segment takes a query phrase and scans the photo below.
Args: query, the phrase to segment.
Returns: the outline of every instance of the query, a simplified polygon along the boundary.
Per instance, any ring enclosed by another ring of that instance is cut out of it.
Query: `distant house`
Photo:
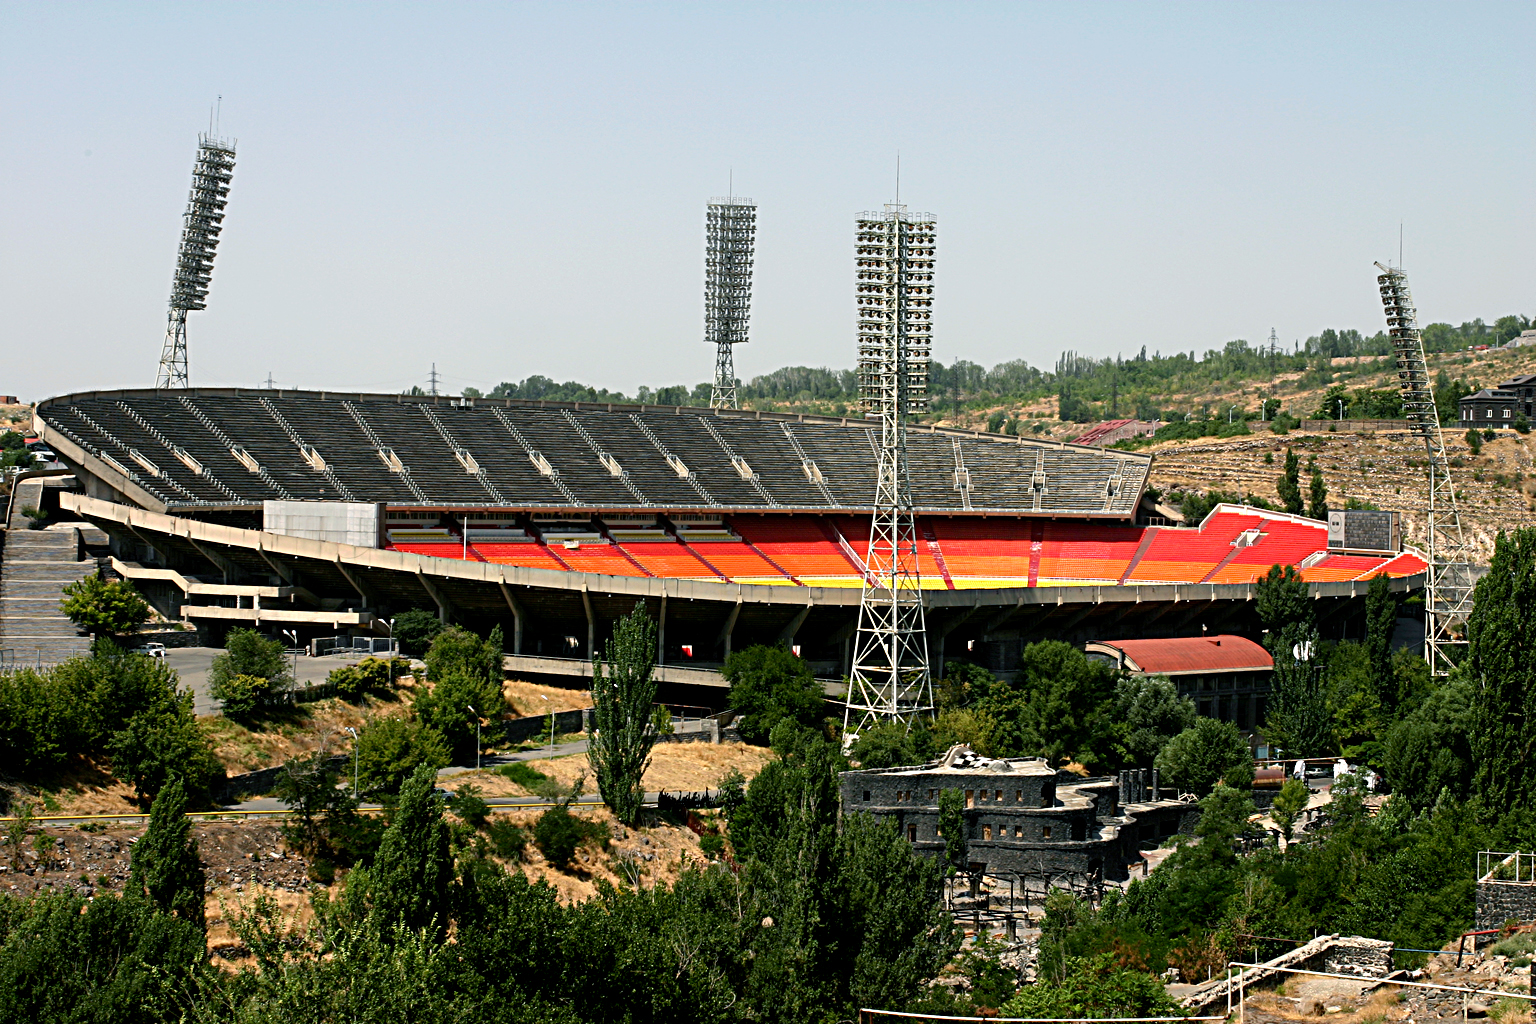
[[[1509,349],[1523,347],[1530,345],[1536,345],[1536,330],[1526,330],[1516,337],[1505,343],[1504,348]]]
[[[1527,374],[1514,377],[1498,386],[1498,390],[1511,392],[1515,394],[1517,413],[1522,413],[1528,418],[1536,418],[1536,374]]]
[[[1237,635],[1216,635],[1178,638],[1095,641],[1086,645],[1085,652],[1089,658],[1111,662],[1131,675],[1166,675],[1176,686],[1180,695],[1192,698],[1200,715],[1230,721],[1247,730],[1262,722],[1273,673],[1273,658],[1263,646]]]
[[[1460,422],[1463,427],[1483,429],[1511,428],[1516,413],[1517,395],[1515,391],[1500,387],[1484,389],[1459,400]]]

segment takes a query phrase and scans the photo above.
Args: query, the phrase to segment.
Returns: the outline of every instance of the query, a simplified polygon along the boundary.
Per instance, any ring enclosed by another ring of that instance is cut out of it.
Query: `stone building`
[[[843,814],[870,813],[895,820],[898,832],[920,852],[943,857],[945,842],[939,827],[939,795],[949,789],[963,791],[971,873],[992,876],[1030,878],[1074,878],[1088,882],[1123,880],[1141,863],[1139,848],[1154,847],[1173,833],[1192,830],[1198,806],[1157,791],[1156,772],[1125,772],[1116,777],[1084,778],[1050,768],[1042,758],[986,758],[960,744],[939,759],[924,765],[844,772],[840,779]]]

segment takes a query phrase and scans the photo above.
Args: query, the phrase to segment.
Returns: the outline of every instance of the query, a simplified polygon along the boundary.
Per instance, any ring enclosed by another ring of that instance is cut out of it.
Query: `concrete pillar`
[[[656,664],[661,666],[664,662],[667,604],[667,594],[663,592],[660,599],[660,606],[658,624],[658,634],[656,658]]]
[[[583,604],[587,622],[587,641],[586,652],[588,660],[595,662],[595,618],[588,591],[584,588],[581,592]]]
[[[1159,771],[1155,767],[1151,769],[1150,780],[1150,785],[1151,789],[1150,798],[1154,802],[1160,799],[1159,784]]]

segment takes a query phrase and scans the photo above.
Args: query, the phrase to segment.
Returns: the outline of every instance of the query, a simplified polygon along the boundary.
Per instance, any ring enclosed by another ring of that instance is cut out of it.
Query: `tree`
[[[1147,972],[1126,968],[1111,954],[1105,953],[1091,958],[1067,957],[1061,977],[1045,978],[1023,987],[999,1009],[999,1015],[1030,1018],[1077,1018],[1175,1016],[1181,1011],[1168,994],[1161,980]]]
[[[1463,437],[1470,450],[1473,456],[1477,456],[1481,454],[1483,443],[1483,439],[1481,433],[1475,428],[1470,428]]]
[[[83,630],[114,635],[129,634],[151,618],[151,608],[137,593],[132,584],[126,580],[107,581],[96,575],[89,575],[65,586],[60,607],[63,614]]]
[[[594,659],[593,697],[595,730],[589,743],[589,757],[604,801],[622,824],[633,825],[638,818],[644,796],[642,781],[656,737],[651,725],[656,686],[652,676],[657,640],[655,625],[640,602],[632,613],[616,623],[614,633],[603,654]]]
[[[1115,684],[1113,719],[1117,746],[1125,763],[1142,767],[1151,767],[1159,753],[1173,737],[1195,725],[1198,717],[1194,702],[1188,697],[1179,695],[1176,687],[1166,676],[1128,676]]]
[[[1498,536],[1489,570],[1475,585],[1472,610],[1467,623],[1469,675],[1476,687],[1473,712],[1472,752],[1476,769],[1471,792],[1482,799],[1484,806],[1504,814],[1520,810],[1536,810],[1531,791],[1536,781],[1536,618],[1530,611],[1536,604],[1536,528],[1525,528]]]
[[[1310,799],[1310,792],[1305,782],[1299,779],[1291,778],[1286,780],[1273,802],[1271,809],[1271,817],[1278,827],[1287,843],[1291,840],[1295,823],[1301,812],[1306,809]]]
[[[999,756],[1045,756],[1055,761],[1071,755],[1087,763],[1100,761],[1109,753],[1111,729],[1109,717],[1116,671],[1105,662],[1089,660],[1079,649],[1060,641],[1041,641],[1027,645],[1022,652],[1019,674],[1011,684],[1000,684],[975,706],[990,716],[996,724],[992,734],[995,751]]]
[[[421,609],[410,609],[395,616],[392,634],[397,642],[402,653],[411,656],[420,656],[427,651],[432,641],[445,627],[435,614]]]
[[[824,712],[824,696],[807,663],[782,646],[757,645],[731,653],[723,669],[723,676],[731,686],[729,705],[744,717],[738,728],[745,742],[764,745],[780,719],[788,717],[807,727],[817,726]]]
[[[141,800],[154,800],[173,777],[177,779],[187,799],[199,806],[205,806],[211,798],[213,789],[226,775],[208,738],[199,728],[192,711],[193,696],[189,691],[175,701],[140,711],[108,739],[106,750],[115,776],[133,786]]]
[[[946,860],[949,874],[968,869],[968,824],[965,814],[964,794],[958,789],[943,789],[939,795],[938,805],[939,813],[938,830],[944,840]]]
[[[192,837],[190,822],[186,816],[187,800],[180,780],[173,777],[155,799],[146,831],[132,847],[130,875],[127,891],[148,900],[161,910],[194,924],[200,929],[204,928],[205,875],[196,840]]]
[[[1320,469],[1315,466],[1311,470],[1311,475],[1309,491],[1310,502],[1307,515],[1314,519],[1326,521],[1328,516],[1328,507],[1327,503],[1328,491],[1323,475]]]
[[[357,769],[361,788],[364,792],[399,793],[404,782],[419,768],[425,766],[434,771],[450,763],[449,751],[441,735],[418,719],[389,716],[371,718],[359,732],[356,742]]]
[[[211,696],[224,703],[226,713],[233,717],[248,717],[275,700],[275,693],[291,683],[287,660],[282,644],[278,641],[266,639],[253,629],[236,628],[229,631],[225,645],[226,653],[216,656],[210,665],[208,676]]]
[[[1303,499],[1299,484],[1300,458],[1291,448],[1287,448],[1283,472],[1277,483],[1278,494],[1286,512],[1298,515],[1303,512]]]
[[[447,930],[450,889],[454,875],[453,860],[449,847],[449,827],[442,817],[442,808],[434,793],[436,773],[429,765],[419,766],[401,788],[394,819],[384,834],[375,861],[364,882],[370,902],[369,919],[386,931],[397,924],[411,931],[426,929],[439,939]]]
[[[1270,741],[1284,749],[1289,756],[1312,757],[1328,754],[1333,748],[1332,721],[1321,667],[1317,660],[1319,643],[1315,631],[1303,633],[1293,627],[1282,631],[1274,653],[1274,669],[1271,695],[1266,713],[1265,734]]]
[[[449,627],[438,634],[426,656],[431,690],[418,693],[412,708],[422,721],[440,733],[455,757],[469,758],[476,739],[476,718],[496,720],[505,704],[502,692],[502,633],[497,626],[486,640],[458,627]]]
[[[1235,769],[1248,768],[1247,778],[1252,783],[1252,759],[1246,740],[1233,723],[1202,717],[1192,726],[1171,739],[1156,758],[1156,765],[1162,777],[1184,789],[1205,796],[1221,780]]]
[[[1455,801],[1465,800],[1470,788],[1474,764],[1472,740],[1479,689],[1462,673],[1458,673],[1438,687],[1420,704],[1388,731],[1384,742],[1383,771],[1394,792],[1394,800],[1401,799],[1418,812],[1432,807],[1443,793]]]
[[[861,769],[874,769],[916,764],[918,758],[911,733],[905,723],[898,721],[885,721],[862,730],[850,751],[851,758],[859,763]]]
[[[315,856],[329,853],[328,835],[339,820],[349,815],[356,806],[355,798],[345,789],[339,787],[340,773],[330,765],[328,753],[322,748],[310,754],[297,756],[286,761],[277,777],[274,794],[297,816],[285,828],[285,834],[292,847]]]
[[[1397,612],[1397,600],[1391,591],[1389,577],[1384,573],[1377,573],[1370,579],[1366,603],[1366,636],[1364,642],[1371,686],[1384,712],[1389,719],[1395,717],[1398,696],[1392,656],[1391,640],[1396,628]]]
[[[1274,652],[1283,642],[1283,635],[1288,626],[1309,632],[1315,621],[1315,610],[1309,595],[1307,585],[1294,565],[1273,565],[1256,584],[1255,610],[1267,634],[1265,644]]]
[[[20,900],[9,897],[0,930],[0,1021],[95,1021],[117,1024],[159,1024],[164,1021],[195,1019],[197,998],[217,998],[217,983],[207,973],[206,935],[196,923],[163,912],[148,900],[97,894],[92,898],[63,893]]]

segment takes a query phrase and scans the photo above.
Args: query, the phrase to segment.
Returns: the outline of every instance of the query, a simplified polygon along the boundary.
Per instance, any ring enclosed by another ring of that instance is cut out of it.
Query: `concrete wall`
[[[381,504],[353,502],[268,500],[263,502],[263,521],[265,531],[289,536],[369,548],[379,548],[385,506]]]
[[[550,723],[548,715],[505,720],[504,731],[507,742],[519,743],[542,739],[547,742],[550,735]],[[555,712],[555,735],[589,730],[589,720],[592,709]]]

